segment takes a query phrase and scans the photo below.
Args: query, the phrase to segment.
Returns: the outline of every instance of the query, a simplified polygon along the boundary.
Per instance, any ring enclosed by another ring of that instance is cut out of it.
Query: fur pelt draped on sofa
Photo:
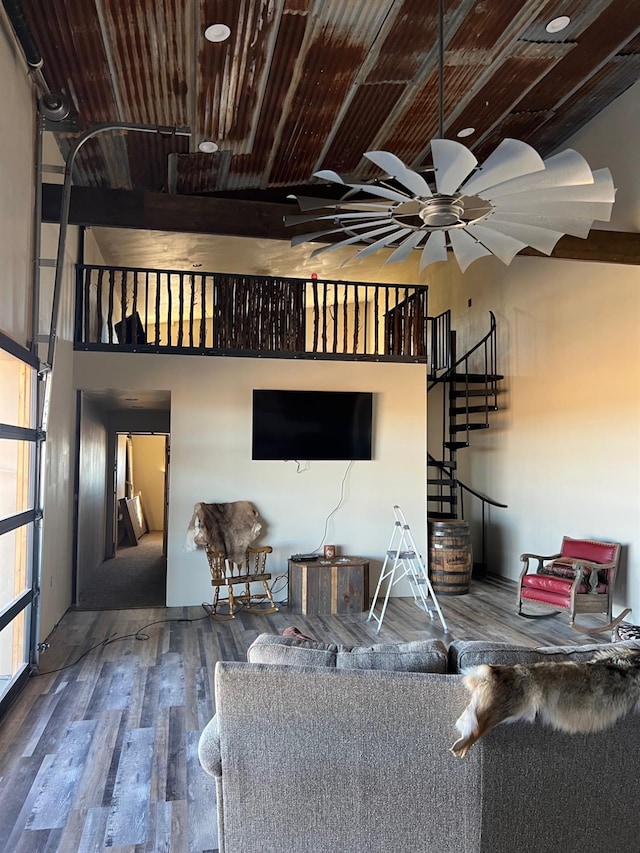
[[[226,503],[210,503],[200,502],[195,504],[193,514],[188,526],[186,546],[187,550],[194,550],[197,546],[223,552],[227,558],[235,563],[240,564],[244,562],[248,546],[259,536],[262,528],[256,508],[249,501],[237,501]]]

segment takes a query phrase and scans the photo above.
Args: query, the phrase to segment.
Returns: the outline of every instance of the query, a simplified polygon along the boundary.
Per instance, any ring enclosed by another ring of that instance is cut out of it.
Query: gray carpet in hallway
[[[95,569],[86,570],[80,569],[79,578],[79,603],[75,609],[82,610],[110,610],[164,606],[166,599],[166,562],[162,552],[163,531],[151,531],[141,537],[137,546],[125,545],[118,548],[115,557],[105,561]]]

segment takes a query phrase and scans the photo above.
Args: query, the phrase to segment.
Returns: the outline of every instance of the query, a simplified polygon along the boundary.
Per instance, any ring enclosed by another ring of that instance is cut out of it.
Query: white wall
[[[505,376],[500,412],[492,417],[492,430],[471,434],[471,447],[459,453],[460,477],[492,497],[509,505],[507,510],[492,510],[489,520],[488,569],[515,580],[520,569],[519,554],[526,551],[550,554],[558,549],[563,535],[600,538],[624,543],[623,570],[617,587],[616,604],[633,608],[632,620],[640,618],[640,267],[539,258],[517,257],[508,268],[495,259],[481,259],[461,275],[454,260],[434,266],[429,277],[430,314],[452,308],[453,324],[459,334],[459,353],[488,330],[488,310],[495,311],[498,327],[498,368]],[[618,227],[640,225],[640,178],[637,153],[640,148],[640,89],[637,84],[567,144],[587,156],[593,169],[610,164],[620,193],[616,203]],[[609,143],[608,155],[602,147],[602,139]],[[620,118],[629,118],[624,130]]]
[[[187,528],[195,502],[253,501],[266,527],[259,541],[274,548],[269,567],[274,574],[285,573],[289,554],[314,550],[322,541],[326,518],[339,502],[347,462],[311,462],[299,473],[295,463],[251,461],[251,405],[253,388],[299,388],[323,390],[361,390],[374,392],[374,461],[354,463],[346,482],[344,504],[329,522],[326,541],[337,544],[341,553],[365,556],[373,561],[372,582],[376,581],[393,526],[393,504],[402,505],[420,548],[425,547],[425,367],[416,365],[316,362],[275,359],[210,358],[196,359],[192,357],[75,353],[75,385],[79,388],[119,388],[126,376],[126,386],[171,391],[171,457],[169,499],[167,604],[174,606],[198,604],[211,598],[207,561],[202,551],[184,551]]]
[[[164,492],[165,470],[165,448],[166,440],[165,436],[145,435],[134,435],[132,436],[133,454],[133,472],[134,494],[141,492],[141,499],[143,511],[150,531],[162,531],[164,526]]]

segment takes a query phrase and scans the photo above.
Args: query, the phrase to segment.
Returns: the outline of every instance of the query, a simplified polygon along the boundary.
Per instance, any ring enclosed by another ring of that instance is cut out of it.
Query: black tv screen
[[[287,390],[253,390],[252,460],[370,460],[372,456],[372,392],[342,392]]]

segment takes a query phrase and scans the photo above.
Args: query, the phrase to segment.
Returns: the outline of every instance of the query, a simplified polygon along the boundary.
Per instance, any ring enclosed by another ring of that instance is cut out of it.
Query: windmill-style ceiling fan
[[[444,3],[439,1],[439,138],[430,140],[434,168],[420,172],[412,169],[390,151],[369,151],[363,155],[386,174],[372,183],[349,183],[332,170],[320,170],[313,177],[346,187],[346,194],[338,201],[294,196],[303,214],[284,218],[287,225],[316,221],[323,229],[292,238],[291,246],[342,232],[346,238],[313,251],[311,257],[345,246],[361,243],[368,244],[348,260],[363,258],[383,248],[395,248],[384,264],[403,261],[416,249],[421,250],[420,271],[432,263],[445,260],[450,247],[463,273],[479,257],[494,255],[508,265],[517,253],[529,245],[548,256],[564,233],[585,238],[595,220],[609,221],[616,191],[608,168],[592,171],[584,157],[570,148],[545,160],[526,142],[505,138],[481,166],[470,150],[459,142],[443,138]]]

